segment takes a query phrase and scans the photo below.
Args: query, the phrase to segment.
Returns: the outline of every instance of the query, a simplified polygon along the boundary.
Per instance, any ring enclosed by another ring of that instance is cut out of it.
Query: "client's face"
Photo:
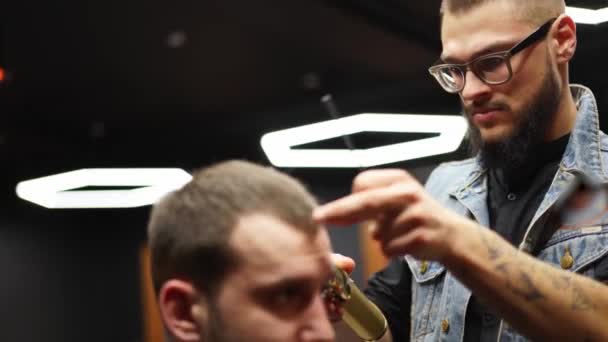
[[[334,341],[334,331],[329,319],[320,293],[331,274],[330,245],[327,232],[322,228],[316,236],[308,236],[276,218],[266,215],[251,215],[241,219],[230,240],[231,246],[243,259],[238,269],[226,277],[216,298],[211,299],[212,305],[210,309],[207,335],[211,341],[275,341],[279,342],[300,341]]]

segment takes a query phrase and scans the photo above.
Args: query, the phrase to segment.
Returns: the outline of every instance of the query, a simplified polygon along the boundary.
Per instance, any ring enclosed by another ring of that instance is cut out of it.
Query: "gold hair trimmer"
[[[388,328],[388,324],[384,315],[377,306],[364,295],[347,273],[338,267],[334,267],[334,276],[328,283],[323,293],[325,299],[336,303],[343,308],[342,320],[361,338],[365,341],[376,341],[383,337]]]

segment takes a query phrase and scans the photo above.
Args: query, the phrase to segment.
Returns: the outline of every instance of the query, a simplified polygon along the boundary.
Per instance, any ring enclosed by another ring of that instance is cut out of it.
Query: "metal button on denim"
[[[483,313],[482,318],[484,325],[493,325],[498,323],[498,318],[495,316],[491,314],[487,313]]]
[[[422,262],[420,266],[420,272],[421,274],[425,274],[428,270],[428,262],[426,261],[422,261]]]
[[[449,326],[449,321],[446,319],[445,319],[441,321],[441,329],[443,333],[447,333],[449,330],[450,324]]]
[[[561,259],[560,262],[561,267],[566,270],[572,268],[574,263],[574,260],[569,248],[570,247],[566,247],[564,254]]]

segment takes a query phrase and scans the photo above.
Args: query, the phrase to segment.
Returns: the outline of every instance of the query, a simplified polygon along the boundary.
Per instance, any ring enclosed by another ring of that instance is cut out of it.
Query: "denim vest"
[[[418,260],[406,255],[406,260],[412,273],[411,341],[463,341],[465,317],[471,292],[439,263]],[[555,202],[577,172],[582,172],[603,182],[608,182],[608,136],[599,130],[599,120],[596,102],[593,94],[588,88],[572,84],[571,88],[578,110],[576,122],[558,170],[551,185],[533,218],[519,247],[529,253],[535,246],[540,219]],[[426,184],[427,191],[444,206],[462,215],[471,217],[484,226],[489,226],[489,217],[487,205],[487,173],[480,165],[478,157],[467,160],[442,164],[432,172]],[[593,267],[587,267],[608,254],[608,225],[603,224],[592,229],[584,227],[565,231],[558,230],[545,244],[539,248],[540,252],[535,256],[539,259],[559,267],[561,258],[568,249],[574,259],[574,266],[569,270],[593,277]],[[528,339],[520,335],[503,320],[497,341],[527,341]]]

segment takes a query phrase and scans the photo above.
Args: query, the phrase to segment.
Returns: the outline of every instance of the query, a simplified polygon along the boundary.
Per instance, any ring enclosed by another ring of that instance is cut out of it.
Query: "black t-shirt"
[[[509,175],[501,170],[490,170],[488,180],[488,207],[490,219],[490,227],[514,245],[519,244],[553,179],[568,141],[569,135],[538,148],[533,155],[539,156],[525,168],[518,169],[516,174]],[[408,341],[410,330],[411,285],[412,276],[408,266],[402,258],[392,259],[384,270],[374,275],[369,281],[364,293],[377,304],[387,317],[392,335],[395,341]],[[464,341],[496,341],[499,319],[472,296],[467,309]],[[595,273],[599,280],[608,280],[608,257],[595,265]]]
[[[403,258],[396,258],[391,260],[387,267],[373,276],[369,279],[367,288],[364,289],[364,293],[379,307],[386,317],[393,337],[393,341],[409,341],[409,337],[411,321],[410,317],[411,297],[411,287],[412,275],[410,270]]]
[[[552,182],[569,139],[569,134],[557,140],[540,146],[531,154],[536,157],[516,172],[508,173],[501,169],[488,169],[488,193],[487,202],[491,228],[512,244],[516,246],[521,242],[533,217]],[[499,327],[499,318],[479,302],[473,294],[470,300],[467,310],[464,341],[496,341]]]

